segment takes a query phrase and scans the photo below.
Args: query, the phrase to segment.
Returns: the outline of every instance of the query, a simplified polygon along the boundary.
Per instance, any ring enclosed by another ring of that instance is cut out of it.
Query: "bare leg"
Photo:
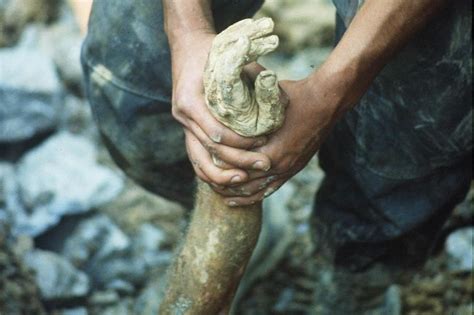
[[[168,272],[168,289],[159,314],[198,314],[209,315],[227,311],[257,241],[261,226],[261,204],[237,208],[230,208],[224,204],[221,196],[216,193],[205,183],[198,181],[197,204],[184,243],[178,256]]]

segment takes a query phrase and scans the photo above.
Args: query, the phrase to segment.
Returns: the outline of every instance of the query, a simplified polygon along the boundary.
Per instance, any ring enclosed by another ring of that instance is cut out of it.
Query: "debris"
[[[24,258],[25,263],[36,272],[36,279],[39,286],[42,298],[46,300],[56,299],[71,299],[85,296],[89,293],[90,287],[89,280],[86,274],[76,269],[72,264],[62,257],[54,253],[36,249],[26,254]]]

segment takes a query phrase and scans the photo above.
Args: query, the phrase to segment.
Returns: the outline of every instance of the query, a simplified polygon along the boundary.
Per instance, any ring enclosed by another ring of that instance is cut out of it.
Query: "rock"
[[[122,262],[131,244],[130,240],[106,215],[98,215],[80,223],[67,239],[62,254],[77,266],[87,272],[91,277],[96,287],[104,287],[110,281],[116,279],[118,275],[117,266],[117,262]],[[120,266],[126,270],[127,266],[123,262]]]
[[[134,314],[147,315],[153,315],[158,314],[160,304],[163,299],[165,290],[165,282],[163,278],[159,278],[157,279],[153,279],[143,290],[136,300],[134,307]]]
[[[3,220],[11,225],[15,228],[16,222],[16,218],[25,212],[25,210],[21,202],[19,195],[19,191],[17,179],[13,164],[5,163],[0,163],[0,215],[2,218],[0,222]],[[16,231],[12,231],[13,234]]]
[[[474,314],[474,305],[472,302],[471,304],[465,305],[460,306],[456,308],[456,309],[453,313],[453,315],[470,315]]]
[[[112,280],[106,284],[105,288],[109,290],[112,290],[116,292],[121,295],[131,295],[134,293],[135,289],[133,285],[133,284],[121,279],[114,279]]]
[[[55,18],[58,12],[58,6],[61,0],[0,0],[0,47],[11,45],[17,41],[25,26],[30,22],[47,22]]]
[[[149,265],[154,265],[158,264],[163,263],[163,256],[157,254],[164,241],[166,237],[164,232],[158,228],[150,224],[143,224],[139,229],[138,234],[134,237],[133,246],[134,250],[137,254],[137,256],[141,256],[144,261]],[[167,261],[168,259],[164,260]]]
[[[36,314],[41,315],[46,314],[41,303],[39,290],[33,273],[15,253],[13,246],[9,240],[11,238],[8,228],[0,218],[0,314]]]
[[[67,130],[73,133],[79,133],[89,135],[90,137],[95,136],[96,131],[97,132],[95,124],[94,124],[90,107],[85,100],[80,99],[72,95],[67,95],[64,100],[64,104],[60,119],[60,128],[63,130]]]
[[[270,16],[275,22],[275,32],[281,39],[280,50],[288,52],[294,52],[309,46],[328,46],[332,45],[335,31],[335,8],[329,0],[275,0],[271,1],[266,1],[258,16]]]
[[[82,82],[82,70],[80,60],[81,47],[83,39],[75,22],[73,17],[68,14],[58,21],[49,27],[44,29],[39,40],[39,46],[41,50],[51,57],[58,70],[59,74],[63,81],[69,86],[74,86],[78,87]]]
[[[398,315],[402,314],[402,309],[401,292],[400,288],[396,285],[391,285],[388,289],[385,295],[384,303],[383,308],[383,314]]]
[[[2,67],[0,74],[0,98],[2,102],[0,109],[0,143],[13,143],[31,138],[38,134],[45,133],[56,128],[58,123],[61,98],[61,87],[52,62],[48,57],[38,51],[23,49],[1,49],[0,54],[0,63]]]
[[[86,296],[89,292],[90,287],[89,280],[86,274],[78,270],[68,261],[55,253],[39,250],[33,250],[24,256],[25,263],[36,272],[36,278],[43,299],[47,300],[54,299],[71,299]]]
[[[110,257],[118,256],[123,252],[129,248],[130,242],[128,236],[121,231],[118,226],[113,223],[106,215],[97,215],[80,223],[67,239],[63,250],[62,254],[75,265],[82,267],[86,264],[92,264],[93,260],[102,261]]]
[[[20,161],[17,172],[21,198],[29,213],[17,213],[16,232],[36,236],[58,223],[61,216],[84,212],[108,202],[119,194],[123,186],[122,178],[110,170],[96,163],[96,149],[87,139],[67,132],[62,132],[52,137],[39,147],[31,151]]]
[[[264,67],[269,68],[276,72],[281,80],[299,80],[305,78],[322,64],[330,54],[332,48],[318,47],[309,47],[304,49],[299,50],[297,54],[289,54],[278,52],[263,56],[259,61]]]
[[[294,226],[287,223],[291,222],[288,205],[295,192],[295,186],[289,181],[264,201],[263,206],[263,220],[262,229],[256,246],[240,284],[234,300],[234,308],[255,282],[269,274],[274,269],[284,256],[295,235]]]
[[[12,189],[14,189],[13,185],[15,185],[15,174],[13,164],[7,163],[0,163],[0,209],[5,209],[7,206],[7,200],[12,193]]]
[[[446,251],[449,256],[448,265],[448,269],[452,271],[472,271],[474,258],[473,252],[474,234],[474,228],[470,227],[459,229],[454,232],[450,234],[446,241],[445,247]]]
[[[61,311],[56,314],[60,315],[88,315],[87,309],[84,307],[79,307],[75,308],[67,309]]]
[[[169,251],[161,251],[160,246],[165,234],[157,228],[150,225],[143,225],[134,237],[130,238],[112,221],[106,215],[97,215],[80,223],[66,240],[64,248],[61,253],[90,276],[95,286],[100,289],[112,289],[124,294],[131,294],[135,290],[135,286],[142,285],[148,274],[153,268],[167,265],[172,257]]]
[[[169,201],[159,196],[150,193],[131,181],[127,180],[125,189],[115,200],[100,207],[100,210],[108,215],[115,222],[119,225],[122,230],[129,234],[134,234],[138,233],[142,226],[147,223],[157,227],[165,233],[165,239],[162,245],[168,248],[178,243],[185,225],[185,209],[177,203]]]
[[[135,314],[132,312],[133,306],[133,300],[130,298],[125,298],[120,300],[120,302],[112,305],[99,307],[93,307],[91,311],[91,315],[126,315]]]
[[[106,291],[100,291],[96,292],[91,296],[89,300],[89,304],[98,306],[109,305],[113,304],[119,301],[120,298],[116,291],[110,290]]]

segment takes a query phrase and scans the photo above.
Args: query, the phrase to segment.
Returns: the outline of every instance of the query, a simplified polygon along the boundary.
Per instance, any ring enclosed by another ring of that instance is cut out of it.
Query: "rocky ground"
[[[0,0],[0,294],[0,314],[54,314],[58,315],[109,314],[156,314],[166,268],[186,226],[186,211],[181,206],[150,194],[124,177],[111,161],[100,141],[81,87],[81,74],[79,60],[81,37],[68,6],[60,0]],[[313,246],[308,222],[313,196],[324,175],[314,158],[307,167],[265,202],[265,224],[259,245],[238,295],[240,302],[236,314],[298,314],[311,313],[311,292],[315,285],[311,280],[310,260]],[[473,235],[472,220],[474,199],[472,190],[465,202],[457,208],[446,226],[436,254],[408,286],[402,287],[399,302],[404,314],[472,314],[472,247]],[[269,0],[259,14],[274,17],[281,40],[281,50],[261,62],[278,72],[280,78],[293,79],[302,78],[320,64],[330,52],[334,25],[334,10],[327,0]]]

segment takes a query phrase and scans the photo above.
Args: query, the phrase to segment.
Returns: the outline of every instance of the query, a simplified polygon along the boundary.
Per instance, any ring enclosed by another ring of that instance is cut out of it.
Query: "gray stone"
[[[400,315],[402,314],[402,310],[401,289],[396,285],[391,285],[388,289],[385,295],[385,301],[382,314],[393,315]]]
[[[12,190],[15,180],[15,174],[14,169],[12,164],[8,163],[0,163],[0,209],[5,209],[7,205],[7,200],[9,196],[12,192]]]
[[[68,261],[55,253],[39,250],[33,250],[24,256],[25,263],[36,272],[36,279],[43,299],[64,299],[82,297],[87,295],[90,289],[89,280],[86,274],[78,270]]]
[[[0,221],[8,222],[9,226],[15,227],[17,216],[25,212],[25,210],[21,202],[19,195],[19,191],[17,179],[13,164],[5,163],[0,163]],[[13,228],[12,229],[11,233],[14,233]]]
[[[21,198],[27,211],[16,214],[16,231],[34,236],[38,235],[59,222],[62,216],[70,214],[82,213],[101,205],[115,198],[123,188],[123,178],[109,169],[96,163],[97,155],[96,148],[87,138],[63,132],[52,137],[39,147],[31,151],[20,161],[17,172]]]
[[[88,315],[88,312],[86,308],[84,307],[78,307],[76,308],[66,309],[59,312],[58,315]]]
[[[72,95],[66,95],[63,108],[61,112],[60,123],[60,128],[63,130],[67,130],[74,133],[89,134],[96,133],[96,126],[93,120],[91,111],[90,107],[85,100],[76,97]]]
[[[164,297],[165,287],[166,284],[163,278],[155,279],[149,282],[149,283],[143,290],[136,300],[134,307],[134,314],[147,315],[153,315],[158,314],[160,304]]]
[[[168,259],[163,260],[164,257],[160,251],[159,252],[161,246],[165,240],[166,236],[164,232],[155,226],[150,224],[143,224],[139,229],[137,234],[133,240],[133,248],[136,254],[136,256],[140,256],[148,265],[156,265],[161,263],[165,263],[169,261]]]
[[[288,224],[291,220],[288,205],[295,192],[295,187],[291,182],[287,182],[283,186],[264,201],[263,206],[263,223],[261,232],[255,249],[252,255],[245,273],[240,284],[234,299],[233,305],[236,306],[255,281],[262,278],[274,269],[283,257],[288,247],[295,237],[294,225]]]
[[[1,66],[0,77],[0,98],[2,102],[0,109],[0,142],[10,143],[25,140],[31,138],[37,134],[51,131],[57,127],[62,93],[61,86],[55,71],[54,65],[50,58],[35,50],[17,49],[1,49],[0,54],[0,62]]]
[[[92,314],[103,315],[128,315],[133,314],[132,310],[133,306],[133,300],[130,298],[124,298],[126,299],[122,299],[119,303],[105,307],[99,308],[96,310],[92,312]]]
[[[120,298],[117,292],[113,290],[109,290],[105,291],[99,291],[94,293],[90,298],[88,302],[92,305],[110,305],[115,303],[119,301]]]
[[[39,42],[39,48],[51,57],[58,70],[62,80],[68,84],[79,85],[82,81],[82,70],[80,62],[80,57],[81,47],[83,39],[76,25],[73,17],[70,19],[63,18],[51,26],[43,30]]]
[[[171,259],[171,253],[167,251],[161,251],[160,246],[164,239],[164,233],[157,228],[146,224],[141,226],[137,234],[130,238],[112,221],[106,215],[97,215],[80,223],[66,240],[62,253],[66,257],[90,276],[95,287],[102,289],[112,289],[124,294],[130,294],[134,292],[136,286],[142,285],[150,271],[156,267],[167,265]]]
[[[454,232],[450,234],[446,241],[445,248],[449,258],[448,263],[448,269],[452,271],[472,271],[474,258],[473,252],[474,236],[474,228],[470,227],[459,229]]]
[[[122,232],[106,215],[97,215],[80,223],[67,239],[61,254],[74,263],[73,264],[82,268],[87,264],[92,265],[97,262],[104,263],[107,259],[123,255],[130,246],[130,241],[127,235]]]
[[[453,315],[470,315],[474,314],[474,305],[472,302],[471,304],[459,306],[453,311]]]
[[[130,295],[134,293],[135,291],[135,287],[131,283],[121,279],[114,279],[107,283],[105,287],[109,290],[113,290],[118,293],[122,295]]]
[[[59,4],[63,1],[55,0],[0,0],[0,47],[8,46],[14,44],[22,34],[23,31],[26,25],[31,22],[46,22],[56,17]]]

